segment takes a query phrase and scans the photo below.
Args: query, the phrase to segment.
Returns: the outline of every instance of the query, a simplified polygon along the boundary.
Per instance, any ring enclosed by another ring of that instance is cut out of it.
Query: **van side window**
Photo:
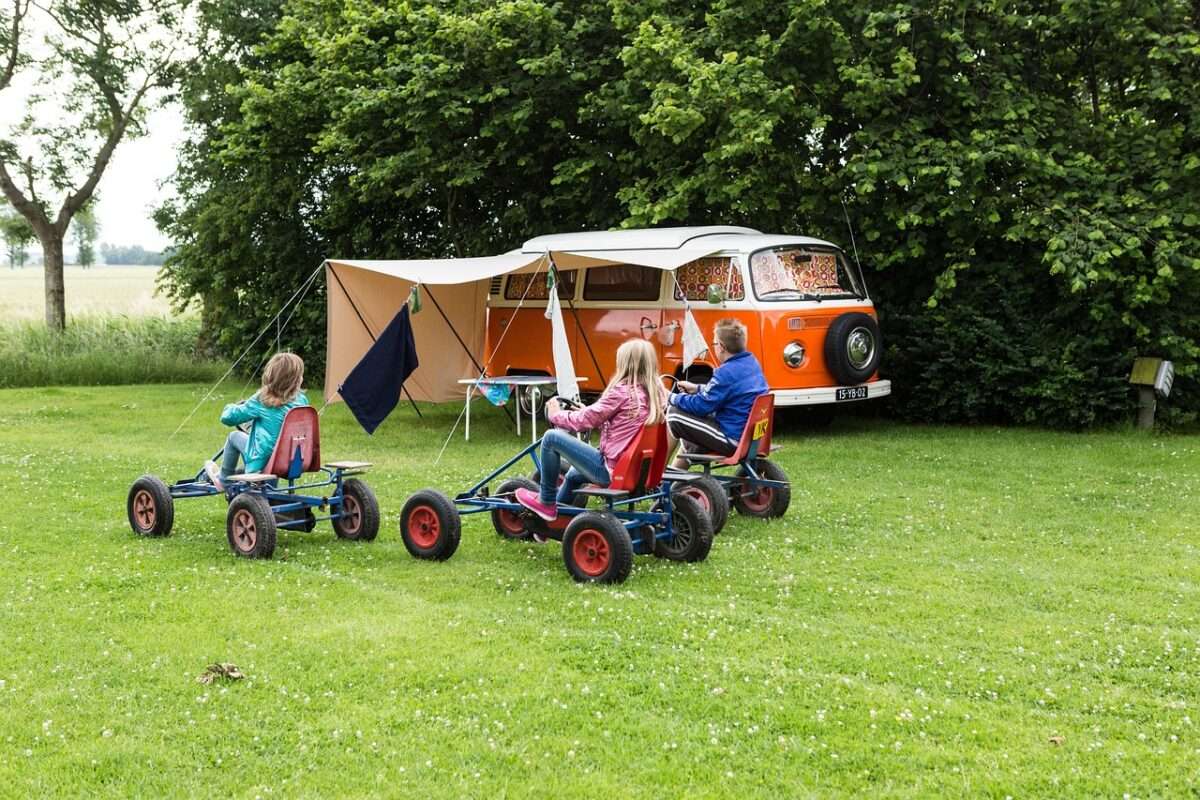
[[[507,279],[504,296],[506,300],[544,300],[548,299],[548,292],[546,284],[546,275],[543,271],[535,274],[520,274],[510,275]],[[559,300],[565,300],[573,298],[578,270],[559,271],[559,280],[557,284]],[[529,286],[532,279],[533,285]]]
[[[727,299],[732,300],[745,300],[745,292],[741,271],[733,258],[700,258],[676,269],[675,278],[678,285],[674,287],[674,299],[678,301],[685,298],[689,301],[706,301],[708,296],[708,285],[713,284],[728,288]]]
[[[583,296],[585,300],[638,301],[653,301],[659,298],[663,271],[655,268],[632,265],[619,265],[608,267],[589,269],[585,280]]]

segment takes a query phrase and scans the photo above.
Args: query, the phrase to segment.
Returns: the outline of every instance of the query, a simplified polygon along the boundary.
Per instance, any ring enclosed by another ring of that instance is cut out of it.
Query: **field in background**
[[[166,299],[155,294],[155,282],[160,268],[154,267],[99,266],[86,269],[68,266],[64,271],[68,317],[87,315],[167,316],[173,314]],[[10,269],[0,266],[0,322],[44,319],[44,276],[41,268]]]
[[[146,470],[174,479],[195,472],[224,436],[216,414],[243,390],[239,380],[223,387],[174,438],[171,434],[208,388],[198,385],[0,390],[0,483],[9,491],[1,513],[0,783],[11,796],[332,797],[640,797],[971,796],[996,797],[1195,796],[1200,785],[1200,543],[1194,505],[1200,490],[1200,438],[1111,432],[1077,435],[1013,429],[902,426],[863,420],[840,421],[825,435],[782,434],[776,456],[794,481],[789,516],[767,524],[734,515],[704,564],[682,565],[638,557],[630,581],[619,587],[577,586],[564,572],[558,544],[501,542],[483,515],[466,518],[460,551],[447,563],[416,562],[401,545],[395,520],[408,494],[426,485],[458,490],[520,447],[498,410],[480,411],[466,445],[458,431],[440,464],[434,458],[461,407],[423,405],[424,421],[402,404],[374,436],[363,435],[343,405],[330,405],[321,420],[324,456],[369,460],[385,522],[374,544],[339,543],[326,523],[311,533],[284,533],[272,562],[239,561],[225,543],[225,504],[217,498],[178,503],[172,537],[137,539],[125,523],[126,488]],[[195,680],[208,663],[237,663],[246,680],[204,686]]]

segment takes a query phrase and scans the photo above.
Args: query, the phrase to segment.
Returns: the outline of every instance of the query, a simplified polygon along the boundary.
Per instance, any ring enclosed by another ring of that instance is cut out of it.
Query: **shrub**
[[[225,364],[203,356],[197,350],[200,322],[196,319],[170,319],[159,317],[94,316],[73,318],[62,334],[51,333],[42,322],[7,323],[0,326],[0,388],[47,385],[114,385],[144,383],[199,382],[215,380],[225,370]]]

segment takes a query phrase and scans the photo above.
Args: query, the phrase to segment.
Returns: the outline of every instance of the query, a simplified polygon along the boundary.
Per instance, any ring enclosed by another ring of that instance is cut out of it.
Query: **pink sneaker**
[[[216,463],[210,460],[205,463],[204,468],[206,474],[216,489],[220,490],[224,490],[224,483],[220,474],[220,469]]]
[[[525,488],[516,488],[515,497],[518,503],[532,511],[546,521],[554,521],[557,517],[557,503],[547,504],[541,501],[539,493]]]

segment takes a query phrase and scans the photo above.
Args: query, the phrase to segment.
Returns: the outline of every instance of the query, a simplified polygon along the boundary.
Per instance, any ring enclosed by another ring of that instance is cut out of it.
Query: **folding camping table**
[[[467,386],[465,401],[465,439],[469,442],[470,424],[470,411],[472,396],[482,387],[494,385],[507,385],[513,387],[513,395],[518,401],[516,405],[517,434],[521,436],[521,412],[519,398],[521,390],[527,391],[532,395],[533,390],[543,387],[553,387],[557,385],[557,379],[550,376],[503,376],[501,377],[467,378],[458,380],[458,384]],[[530,404],[531,441],[537,441],[537,415],[538,409],[531,396]],[[588,381],[585,377],[576,379],[577,385]]]

